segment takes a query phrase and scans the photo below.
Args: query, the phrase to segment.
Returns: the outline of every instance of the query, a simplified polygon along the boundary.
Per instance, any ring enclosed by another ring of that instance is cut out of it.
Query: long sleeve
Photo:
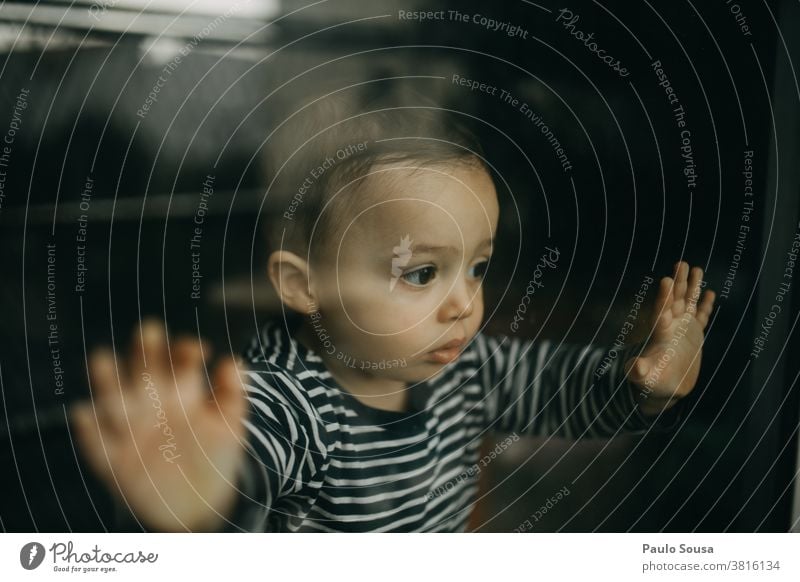
[[[641,412],[634,398],[636,387],[628,382],[624,373],[624,362],[637,353],[641,346],[636,344],[611,353],[617,357],[609,358],[608,348],[596,345],[560,344],[545,340],[537,342],[504,336],[490,337],[479,335],[476,339],[476,348],[483,365],[481,372],[486,397],[487,423],[492,429],[536,436],[550,435],[569,438],[610,437],[620,433],[644,433],[651,430],[672,430],[685,415],[686,405],[682,401],[660,416],[648,417]]]
[[[324,440],[325,431],[316,418],[300,386],[282,372],[248,371],[243,374],[243,383],[248,393],[249,415],[245,420],[247,457],[237,481],[238,495],[234,509],[222,531],[267,531],[270,511],[282,497],[289,496],[313,484],[321,466],[327,456],[327,450]]]

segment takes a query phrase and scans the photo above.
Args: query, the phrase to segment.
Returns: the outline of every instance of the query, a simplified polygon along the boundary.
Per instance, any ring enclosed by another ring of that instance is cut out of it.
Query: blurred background
[[[520,300],[546,245],[562,251],[558,267],[547,272],[517,335],[610,345],[619,334],[645,278],[669,275],[678,259],[704,267],[708,286],[722,296],[707,332],[703,368],[685,419],[674,432],[573,441],[522,439],[482,472],[482,495],[471,523],[476,531],[512,531],[566,486],[570,493],[542,515],[531,531],[789,531],[798,520],[798,312],[797,275],[789,252],[800,222],[800,128],[798,80],[800,5],[789,0],[763,3],[574,1],[567,10],[550,2],[341,1],[250,0],[237,3],[107,0],[0,3],[0,480],[0,526],[3,531],[106,531],[118,528],[109,494],[94,480],[75,447],[64,418],[67,405],[87,396],[86,354],[101,343],[125,350],[134,324],[148,314],[167,321],[171,332],[205,336],[223,353],[237,352],[279,306],[266,278],[262,225],[285,209],[287,196],[268,192],[264,150],[288,106],[348,85],[367,82],[377,94],[402,85],[472,119],[497,178],[502,214],[497,253],[486,285],[487,331],[507,334]],[[442,11],[443,18],[423,21],[400,14],[417,10]],[[493,94],[453,82],[454,75],[498,88]],[[644,338],[647,313],[641,313],[627,341]],[[765,324],[770,331],[758,358],[750,353]],[[606,50],[627,74],[599,60],[596,48]],[[199,264],[192,256],[197,224],[201,225]],[[643,301],[648,312],[656,290],[652,285]],[[770,318],[778,293],[782,311]]]

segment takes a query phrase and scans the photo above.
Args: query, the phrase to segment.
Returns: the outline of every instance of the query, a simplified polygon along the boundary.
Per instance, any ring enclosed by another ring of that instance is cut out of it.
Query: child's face
[[[489,261],[498,220],[498,202],[492,180],[483,169],[462,164],[406,169],[399,164],[378,166],[357,195],[363,200],[350,215],[341,216],[340,236],[330,241],[324,266],[311,269],[310,284],[318,299],[319,316],[312,319],[316,336],[330,336],[322,349],[325,357],[340,360],[342,364],[373,376],[408,382],[421,381],[437,373],[446,364],[456,359],[464,346],[476,333],[483,317],[482,276]]]

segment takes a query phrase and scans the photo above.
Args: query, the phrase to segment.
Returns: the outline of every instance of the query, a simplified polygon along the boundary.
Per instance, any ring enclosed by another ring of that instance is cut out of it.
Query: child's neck
[[[339,385],[360,401],[367,406],[378,409],[399,412],[404,412],[408,411],[409,402],[407,384],[401,381],[382,378],[372,375],[365,371],[344,365],[342,361],[331,355],[320,345],[318,339],[304,319],[294,335],[296,340],[319,355],[328,370]]]

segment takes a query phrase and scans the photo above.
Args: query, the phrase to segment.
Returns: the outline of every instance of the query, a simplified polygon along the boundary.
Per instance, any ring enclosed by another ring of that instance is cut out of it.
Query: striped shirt
[[[477,494],[481,439],[495,431],[533,436],[556,436],[570,438],[611,437],[621,432],[642,433],[652,429],[669,430],[676,425],[685,407],[680,404],[656,419],[645,417],[639,410],[621,367],[640,345],[622,349],[608,366],[608,349],[595,345],[578,345],[476,335],[457,360],[449,364],[433,379],[409,386],[409,409],[401,413],[368,407],[336,383],[318,354],[296,341],[282,323],[269,322],[248,348],[243,379],[250,406],[246,427],[248,459],[237,481],[240,494],[224,531],[312,532],[423,531],[464,532]]]

